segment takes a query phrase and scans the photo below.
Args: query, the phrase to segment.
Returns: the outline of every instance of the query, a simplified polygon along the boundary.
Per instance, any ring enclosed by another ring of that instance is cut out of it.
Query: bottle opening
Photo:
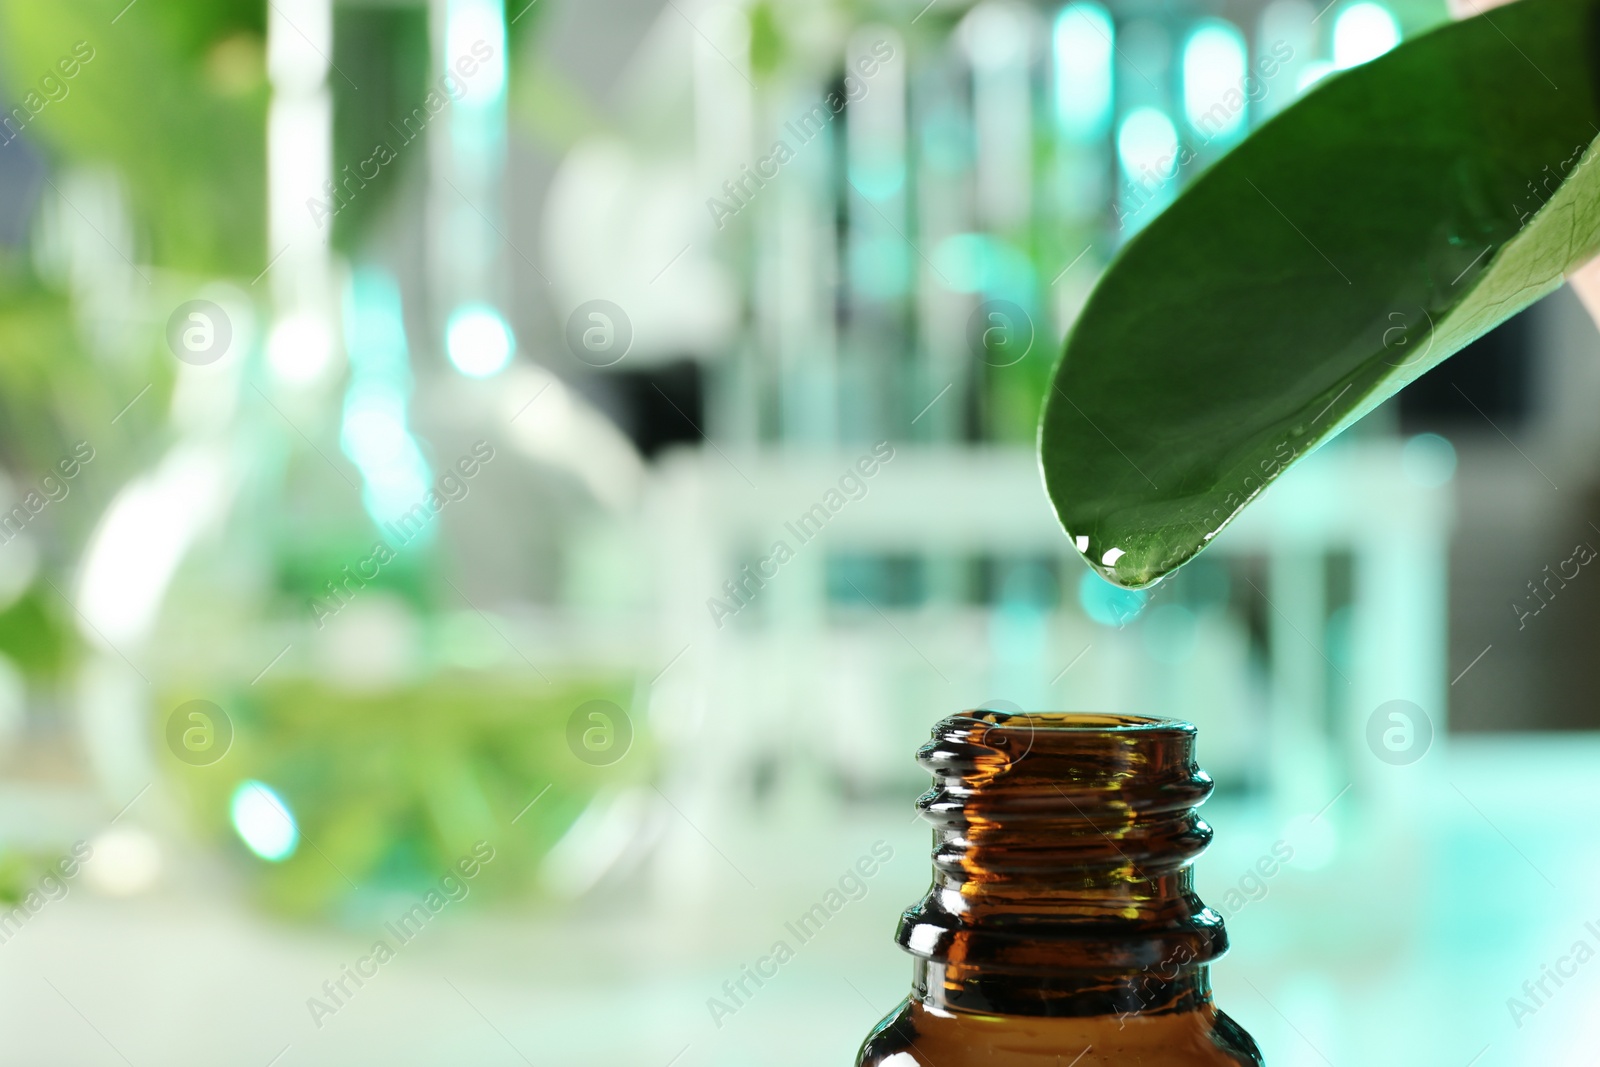
[[[965,719],[997,726],[1027,727],[1037,729],[1095,731],[1142,731],[1168,729],[1193,734],[1195,727],[1184,721],[1127,714],[1055,711],[1045,712],[1013,712],[978,709],[945,720],[948,724]]]
[[[925,897],[902,915],[896,940],[913,958],[912,994],[874,1029],[862,1046],[856,1067],[959,1063],[1035,1065],[1077,1063],[1093,1050],[1092,1064],[1191,1064],[1195,1067],[1262,1067],[1259,1051],[1247,1033],[1214,1006],[1208,967],[1228,946],[1221,918],[1195,896],[1191,866],[1212,835],[1195,810],[1211,794],[1212,782],[1194,763],[1195,728],[1187,722],[1138,715],[977,709],[941,721],[917,756],[934,781],[917,805],[933,827],[933,882]]]
[[[934,828],[933,884],[924,900],[904,914],[897,940],[917,961],[917,988],[926,1003],[954,1010],[1017,1010],[1024,1014],[1102,1014],[1122,1009],[1131,1001],[1180,1011],[1208,998],[1204,966],[1227,948],[1221,920],[1192,892],[1192,864],[1212,835],[1195,810],[1209,795],[1213,784],[1194,761],[1195,728],[1187,722],[1134,715],[1060,712],[1015,713],[980,709],[942,720],[917,756],[934,780],[917,804]]]

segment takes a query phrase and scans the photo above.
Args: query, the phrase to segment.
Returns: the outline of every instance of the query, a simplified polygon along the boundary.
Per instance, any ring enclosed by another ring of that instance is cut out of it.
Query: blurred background
[[[629,0],[4,0],[0,17],[0,974],[4,1064],[842,1064],[909,984],[892,927],[929,877],[914,752],[936,719],[969,707],[1081,709],[1179,716],[1198,723],[1218,840],[1197,866],[1201,895],[1227,916],[1236,948],[1214,971],[1220,999],[1278,1065],[1590,1063],[1600,930],[1589,819],[1600,788],[1596,658],[1600,341],[1571,294],[1560,292],[1457,357],[1297,468],[1184,572],[1148,593],[1118,591],[1087,572],[1053,521],[1031,452],[1036,416],[1061,339],[1107,261],[1197,173],[1300,94],[1446,19],[1442,0],[1114,0],[1060,3]],[[726,991],[781,939],[795,956],[748,996]],[[821,901],[832,918],[803,943],[786,925]],[[863,856],[874,876],[840,883]]]

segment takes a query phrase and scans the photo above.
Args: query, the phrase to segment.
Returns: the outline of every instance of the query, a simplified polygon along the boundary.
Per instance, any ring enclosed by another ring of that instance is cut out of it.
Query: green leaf
[[[1376,61],[1332,78],[1272,120],[1205,174],[1127,245],[1096,288],[1068,339],[1041,417],[1040,454],[1047,489],[1067,533],[1099,574],[1126,587],[1148,586],[1189,559],[1284,470],[1433,366],[1560,285],[1565,272],[1600,252],[1600,167],[1593,163],[1599,126],[1600,1],[1523,0],[1410,41]]]

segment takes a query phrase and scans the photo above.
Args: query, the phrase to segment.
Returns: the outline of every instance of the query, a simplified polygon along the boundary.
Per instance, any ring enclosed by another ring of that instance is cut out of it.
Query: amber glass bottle
[[[1188,723],[1127,716],[977,711],[942,721],[917,756],[935,780],[917,804],[934,826],[933,886],[900,920],[896,941],[915,959],[911,995],[867,1036],[856,1067],[1233,1067],[1263,1063],[1253,1039],[1213,1005],[1207,966],[1227,949],[1222,919],[1195,896],[1191,865],[1213,833],[1194,811],[1213,787],[1194,761],[1195,728]]]

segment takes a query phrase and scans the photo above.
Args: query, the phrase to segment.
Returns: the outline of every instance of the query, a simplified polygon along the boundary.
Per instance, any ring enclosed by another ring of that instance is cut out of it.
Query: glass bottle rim
[[[1092,733],[1134,733],[1169,732],[1192,734],[1197,731],[1193,724],[1184,720],[1124,713],[1059,711],[1016,712],[980,708],[962,713],[946,721],[968,721],[988,727],[1024,726],[1034,730]]]

